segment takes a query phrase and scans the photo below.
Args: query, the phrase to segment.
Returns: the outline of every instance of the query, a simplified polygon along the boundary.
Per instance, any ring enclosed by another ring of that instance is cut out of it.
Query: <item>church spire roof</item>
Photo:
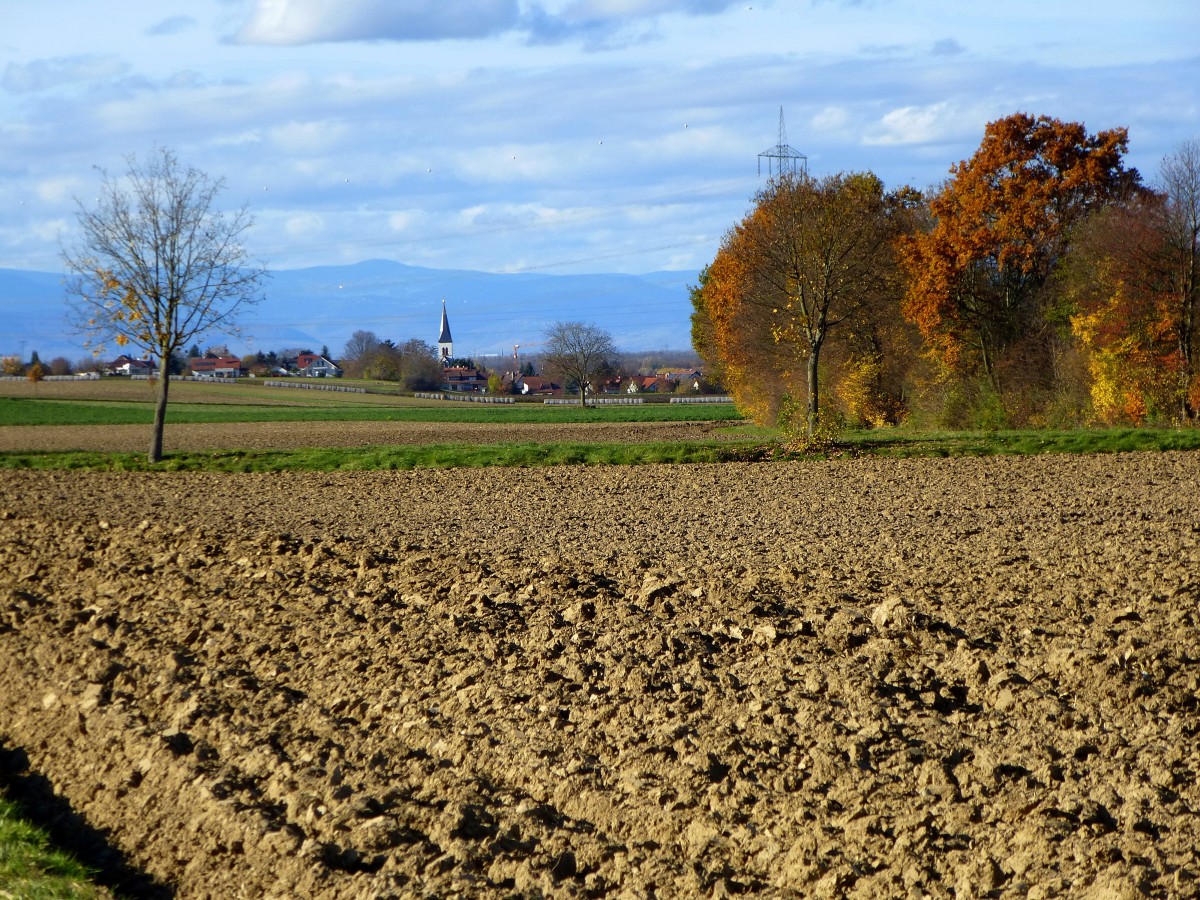
[[[438,339],[439,344],[452,342],[451,332],[448,323],[445,301],[443,298],[442,305],[441,323],[440,330],[440,335]]]

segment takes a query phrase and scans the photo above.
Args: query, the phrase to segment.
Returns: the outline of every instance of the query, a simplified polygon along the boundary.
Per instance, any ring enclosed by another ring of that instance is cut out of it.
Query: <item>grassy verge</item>
[[[403,470],[419,468],[475,468],[489,466],[525,467],[563,465],[631,465],[655,463],[694,463],[763,458],[767,450],[754,444],[698,443],[623,444],[609,443],[523,443],[476,445],[451,444],[281,450],[236,450],[171,453],[158,465],[150,465],[141,453],[59,452],[22,452],[0,453],[0,468],[130,471],[198,471],[253,472],[357,470]]]
[[[88,882],[92,873],[69,856],[52,848],[45,833],[24,821],[15,806],[0,795],[0,897],[28,898],[35,900],[42,898],[105,898],[112,895]]]
[[[838,444],[837,448],[859,455],[898,457],[931,457],[1006,455],[1029,455],[1049,453],[1075,453],[1079,454],[1148,451],[1200,450],[1200,429],[1127,429],[1028,430],[984,432],[933,432],[925,433],[883,430],[858,433]]]
[[[365,406],[333,401],[324,406],[215,403],[170,403],[167,414],[168,423],[303,422],[390,421],[484,424],[537,424],[619,422],[736,421],[742,418],[732,404],[655,404],[580,408],[576,406],[548,406],[533,404],[492,405],[459,403],[434,406],[397,405]],[[153,404],[123,401],[44,400],[0,397],[0,426],[89,425],[150,425],[153,420]]]
[[[183,471],[262,472],[358,470],[404,470],[424,468],[532,467],[562,465],[635,465],[661,463],[706,463],[875,456],[891,458],[1029,455],[1052,453],[1082,454],[1145,451],[1200,450],[1200,430],[1113,429],[1103,430],[904,434],[897,432],[857,433],[817,451],[797,452],[776,441],[757,439],[740,441],[626,444],[614,443],[519,443],[479,445],[449,444],[279,450],[234,450],[171,453],[158,465],[150,465],[141,453],[61,452],[0,452],[0,468],[112,471]]]

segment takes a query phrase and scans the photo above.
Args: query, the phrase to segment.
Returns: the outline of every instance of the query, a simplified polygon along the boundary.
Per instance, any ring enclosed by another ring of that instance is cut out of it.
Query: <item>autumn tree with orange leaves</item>
[[[807,438],[815,436],[821,409],[821,356],[832,334],[866,329],[869,311],[898,298],[892,243],[903,222],[907,193],[887,194],[880,179],[868,172],[835,175],[818,180],[805,175],[778,177],[756,196],[754,209],[727,236],[693,296],[695,345],[707,361],[717,363],[723,381],[744,411],[760,422],[774,424],[785,393],[803,394]]]
[[[1090,135],[1081,124],[1017,113],[989,124],[976,154],[951,168],[951,178],[930,201],[931,229],[901,241],[899,252],[907,283],[902,310],[919,328],[931,352],[948,372],[958,375],[980,373],[1000,392],[1006,353],[1022,359],[1028,368],[1051,369],[1030,345],[1056,338],[1047,283],[1068,245],[1071,227],[1105,204],[1129,194],[1140,180],[1137,171],[1123,167],[1128,135],[1123,127]]]
[[[746,229],[739,227],[727,233],[715,260],[701,272],[700,284],[691,290],[693,347],[705,362],[708,375],[720,382],[733,397],[738,408],[748,417],[761,424],[774,426],[788,384],[779,374],[777,348],[771,336],[769,310],[759,305],[750,291]]]

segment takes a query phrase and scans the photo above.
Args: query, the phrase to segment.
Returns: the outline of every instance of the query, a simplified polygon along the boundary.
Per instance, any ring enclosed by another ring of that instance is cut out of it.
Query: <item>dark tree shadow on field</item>
[[[48,833],[54,846],[70,854],[80,863],[95,873],[93,880],[122,897],[132,900],[169,900],[176,895],[173,889],[133,866],[119,849],[110,844],[105,833],[93,827],[63,798],[56,795],[49,780],[43,775],[30,771],[28,757],[23,749],[9,747],[0,742],[0,787],[26,820]]]

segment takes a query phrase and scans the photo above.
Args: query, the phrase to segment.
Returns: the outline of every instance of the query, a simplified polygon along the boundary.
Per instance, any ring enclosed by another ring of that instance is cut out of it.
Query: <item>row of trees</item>
[[[442,364],[434,347],[418,339],[412,339],[402,344],[379,338],[373,331],[361,330],[354,332],[344,348],[340,363],[347,377],[394,381],[401,383],[407,390],[436,390],[442,381]],[[561,379],[583,398],[590,383],[612,371],[617,352],[610,336],[601,329],[578,322],[557,322],[548,329],[541,361],[544,370]],[[500,392],[503,382],[498,374],[488,380],[489,391]],[[476,368],[473,359],[448,360],[449,365]],[[532,365],[526,362],[527,375],[533,373]]]
[[[917,413],[949,425],[1031,424],[1196,419],[1200,403],[1196,332],[1200,222],[1200,145],[1192,141],[1166,160],[1154,189],[1123,163],[1128,139],[1124,128],[1090,134],[1079,124],[1019,114],[989,124],[973,158],[952,167],[949,180],[926,195],[907,187],[889,192],[871,172],[826,177],[780,176],[760,191],[749,214],[727,234],[717,255],[692,292],[694,346],[754,419],[802,429],[814,437],[824,420],[846,418],[866,426],[897,422]]]
[[[359,330],[354,332],[346,344],[339,363],[346,377],[382,380],[399,382],[406,390],[434,390],[440,384],[442,367],[435,347],[418,339],[411,339],[400,345],[388,339],[380,339],[373,331]]]
[[[63,376],[74,374],[76,367],[66,358],[61,356],[55,357],[48,362],[44,363],[40,360],[38,352],[34,351],[27,363],[18,356],[6,356],[0,359],[0,374],[7,376],[18,376],[35,377],[35,380],[48,375]],[[79,371],[91,370],[81,362]]]

